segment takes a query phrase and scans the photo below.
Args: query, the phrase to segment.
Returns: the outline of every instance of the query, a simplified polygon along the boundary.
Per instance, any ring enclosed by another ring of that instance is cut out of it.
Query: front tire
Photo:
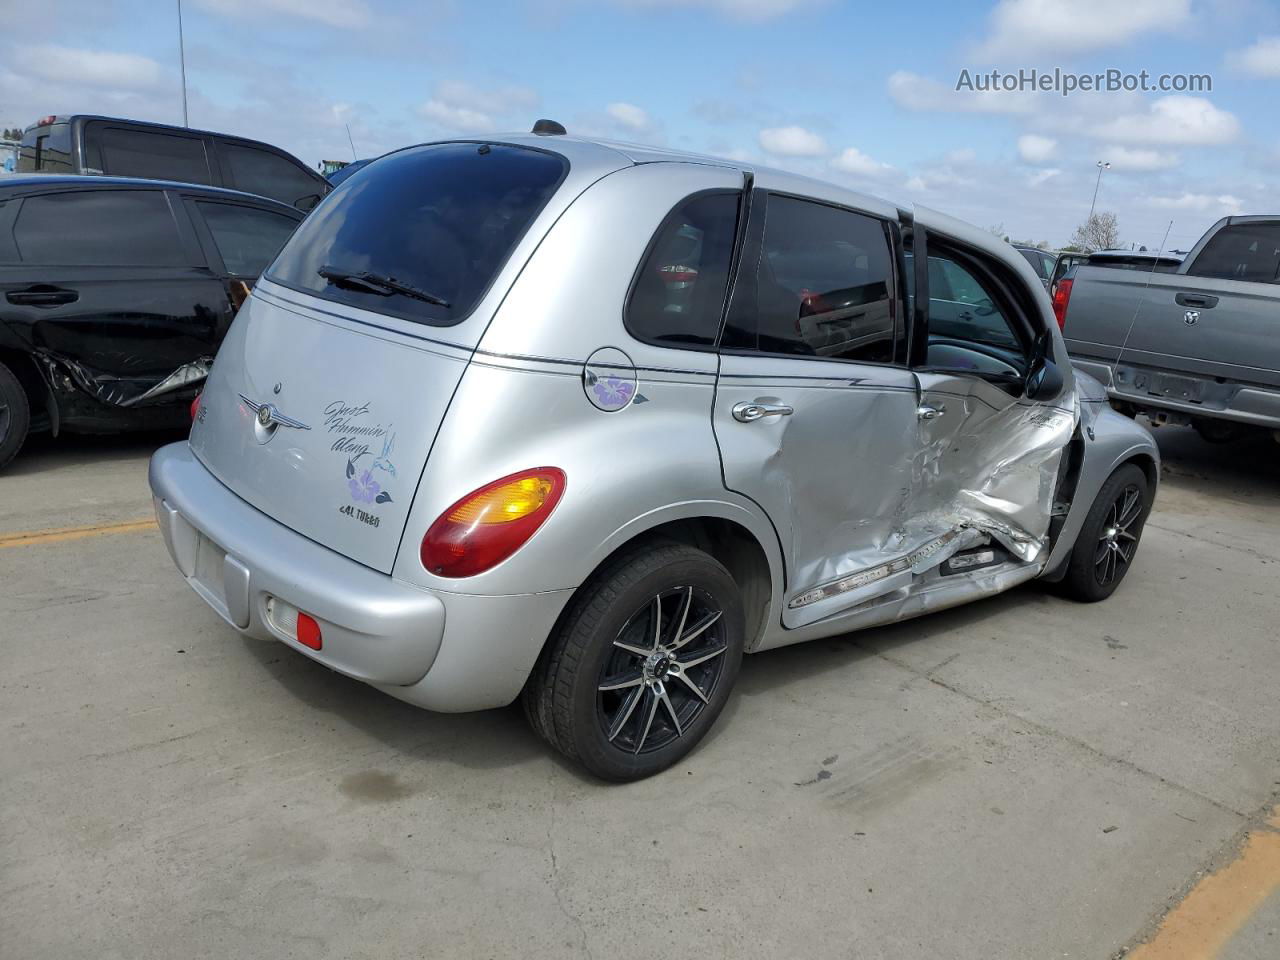
[[[739,588],[724,566],[704,552],[685,545],[665,542],[622,555],[609,562],[578,592],[531,675],[523,693],[524,710],[535,730],[551,745],[601,778],[620,781],[638,780],[664,770],[685,756],[707,733],[727,701],[740,666],[744,642],[744,618]]]
[[[1114,592],[1127,573],[1136,555],[1143,527],[1151,508],[1149,483],[1146,474],[1135,464],[1125,464],[1118,468],[1103,485],[1076,539],[1063,586],[1066,595],[1083,602],[1096,602],[1107,598]]]
[[[30,410],[25,391],[17,378],[7,366],[0,362],[0,469],[4,468],[18,453],[26,439],[30,423]]]

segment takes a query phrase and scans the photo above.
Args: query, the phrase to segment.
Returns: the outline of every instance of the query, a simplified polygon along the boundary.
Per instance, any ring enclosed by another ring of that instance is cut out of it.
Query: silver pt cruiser
[[[1072,371],[1040,280],[1017,252],[983,231],[926,209],[909,210],[829,184],[741,163],[552,134],[426,144],[383,156],[336,188],[301,225],[235,319],[199,403],[189,441],[161,448],[149,469],[160,525],[175,563],[192,588],[232,626],[251,637],[277,640],[341,673],[432,711],[471,711],[522,700],[531,724],[551,745],[605,779],[635,779],[671,766],[704,736],[729,698],[743,654],[896,621],[991,595],[1039,577],[1086,601],[1108,597],[1131,566],[1158,479],[1158,454],[1148,432],[1109,410],[1099,384]]]

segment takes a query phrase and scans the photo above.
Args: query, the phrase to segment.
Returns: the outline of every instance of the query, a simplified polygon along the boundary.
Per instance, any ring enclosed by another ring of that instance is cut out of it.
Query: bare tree
[[[1070,246],[1082,249],[1089,252],[1116,248],[1119,243],[1118,219],[1114,213],[1100,212],[1093,215],[1073,233]]]

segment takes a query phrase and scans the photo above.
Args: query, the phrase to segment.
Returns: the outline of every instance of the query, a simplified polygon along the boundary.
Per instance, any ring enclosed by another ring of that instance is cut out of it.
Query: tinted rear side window
[[[343,183],[303,222],[267,274],[271,279],[329,300],[433,325],[451,325],[465,318],[487,290],[527,228],[558,187],[569,167],[562,157],[536,150],[496,144],[454,143],[416,148],[385,156],[365,172]],[[449,303],[448,308],[388,290],[376,292],[353,285],[339,285],[319,276],[318,270],[324,268],[393,278]]]
[[[74,172],[71,155],[70,125],[65,122],[31,129],[24,134],[19,150],[19,155],[16,167],[17,172],[43,172],[66,173]]]
[[[737,223],[739,195],[735,193],[715,193],[695,197],[685,201],[663,222],[633,284],[625,319],[628,331],[640,340],[671,346],[714,346],[725,299]]]
[[[98,134],[104,172],[111,175],[172,180],[203,184],[212,184],[204,140],[199,138],[120,128],[102,128]]]
[[[250,207],[214,202],[198,201],[197,206],[208,226],[228,273],[234,276],[256,277],[267,267],[297,226],[298,221],[284,215]]]
[[[219,152],[230,171],[232,181],[229,185],[243,191],[268,197],[291,205],[309,209],[324,191],[324,186],[289,159],[267,151],[238,144],[219,142]]]
[[[875,218],[818,203],[770,195],[767,206],[762,250],[756,276],[755,331],[743,328],[736,304],[733,323],[726,328],[725,347],[766,352],[870,362],[893,362],[895,343],[895,322],[892,253],[885,224]]]
[[[175,222],[162,192],[143,190],[100,190],[30,196],[24,199],[14,226],[14,239],[23,262],[54,265],[131,266],[183,265],[187,260]]]
[[[1260,223],[1247,223],[1227,227],[1219,231],[1206,245],[1189,269],[1189,274],[1202,277],[1271,283],[1280,282],[1280,224]]]

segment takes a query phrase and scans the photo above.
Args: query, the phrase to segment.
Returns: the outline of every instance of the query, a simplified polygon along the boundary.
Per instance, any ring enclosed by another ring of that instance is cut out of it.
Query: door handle
[[[745,423],[753,422],[769,416],[790,416],[795,412],[791,406],[766,400],[762,398],[752,402],[739,402],[732,407],[732,414],[735,420]]]
[[[938,418],[946,413],[946,409],[945,405],[941,404],[934,406],[926,404],[921,404],[917,409],[917,415],[919,420],[933,420]]]
[[[79,296],[76,291],[44,285],[40,285],[25,290],[11,291],[6,294],[6,298],[11,304],[41,307],[50,307],[72,303],[77,301]]]
[[[1178,305],[1206,309],[1211,309],[1218,303],[1218,297],[1209,295],[1178,293],[1175,297],[1175,301]]]

